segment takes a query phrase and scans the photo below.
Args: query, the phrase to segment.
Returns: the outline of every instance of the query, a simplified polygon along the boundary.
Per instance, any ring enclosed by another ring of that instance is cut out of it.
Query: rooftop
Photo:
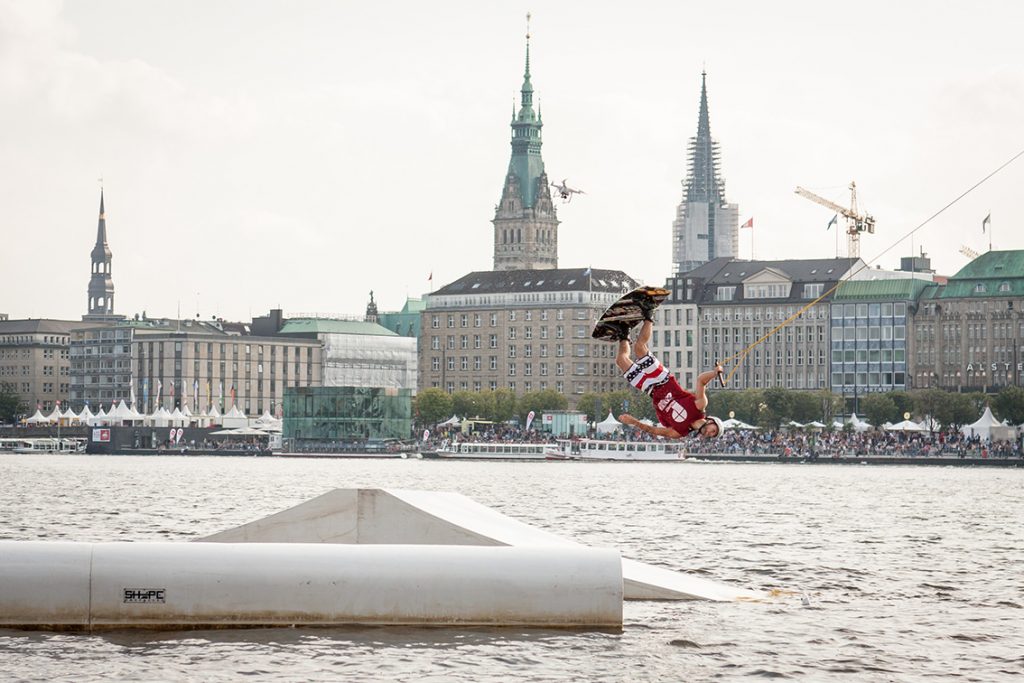
[[[431,293],[431,296],[441,296],[565,291],[587,291],[617,293],[623,293],[638,287],[639,283],[622,271],[590,268],[489,271],[473,272]]]
[[[357,335],[390,336],[397,336],[396,333],[374,322],[318,318],[293,318],[288,320],[280,330],[280,334],[306,335],[327,333]]]

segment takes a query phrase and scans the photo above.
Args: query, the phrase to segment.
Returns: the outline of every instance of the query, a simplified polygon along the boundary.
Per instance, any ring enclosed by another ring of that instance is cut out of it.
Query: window
[[[808,299],[815,299],[821,296],[823,291],[823,283],[810,283],[808,284],[804,284],[803,289],[803,298]]]

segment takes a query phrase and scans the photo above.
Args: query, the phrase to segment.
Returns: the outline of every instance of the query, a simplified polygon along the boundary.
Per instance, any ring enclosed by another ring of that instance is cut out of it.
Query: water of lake
[[[386,681],[727,680],[767,677],[815,681],[996,681],[1024,675],[1024,469],[697,463],[465,462],[402,460],[1,455],[0,460],[0,539],[101,541],[138,540],[184,541],[262,517],[341,486],[456,491],[520,520],[591,545],[619,548],[626,557],[743,586],[800,590],[808,598],[784,597],[770,603],[627,602],[622,633],[506,629],[380,628],[236,630],[60,634],[0,630],[0,679],[25,681],[94,680],[317,680]]]

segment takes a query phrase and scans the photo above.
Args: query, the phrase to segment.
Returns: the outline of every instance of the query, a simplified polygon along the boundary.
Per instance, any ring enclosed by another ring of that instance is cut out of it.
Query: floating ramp
[[[389,489],[336,489],[289,509],[198,540],[205,542],[238,543],[379,544],[470,546],[496,546],[558,548],[582,548],[586,546],[511,518],[458,493]],[[700,599],[716,601],[755,600],[766,597],[763,593],[738,588],[706,579],[622,558],[623,598],[637,600],[685,600]]]
[[[128,628],[188,628],[360,624],[622,628],[622,567],[617,551],[568,546],[555,548],[458,546],[241,543],[101,543],[0,541],[0,627],[89,630]]]

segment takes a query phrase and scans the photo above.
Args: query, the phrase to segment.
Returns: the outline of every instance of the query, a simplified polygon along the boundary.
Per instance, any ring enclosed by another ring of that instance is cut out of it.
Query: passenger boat
[[[683,444],[660,440],[648,442],[642,441],[620,441],[589,439],[564,439],[557,442],[556,446],[547,451],[547,459],[562,460],[658,461],[681,461],[687,458]]]
[[[463,459],[494,460],[545,460],[550,449],[557,448],[556,444],[550,443],[487,442],[462,442],[445,440],[437,450],[421,452],[425,458]]]
[[[37,438],[0,439],[0,452],[11,452],[24,454],[31,453],[85,453],[85,439],[79,438],[61,438],[39,437]]]

